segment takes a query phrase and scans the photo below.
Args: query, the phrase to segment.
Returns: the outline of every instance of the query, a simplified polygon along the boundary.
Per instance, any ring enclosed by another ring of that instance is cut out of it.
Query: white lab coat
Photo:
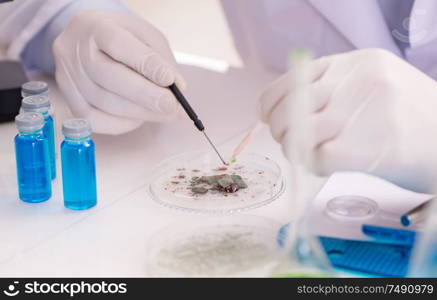
[[[377,0],[225,0],[221,0],[231,28],[235,38],[235,43],[242,57],[248,64],[265,66],[285,72],[288,51],[293,48],[300,48],[311,49],[316,57],[363,48],[382,48],[390,51],[402,57],[402,55],[387,26]],[[437,1],[431,0],[416,0],[412,9],[410,24],[415,25],[410,30],[410,42],[411,48],[407,48],[404,55],[405,59],[431,76],[437,79]]]
[[[316,57],[361,48],[377,47],[386,49],[398,55],[402,56],[386,24],[377,0],[236,0],[221,0],[234,36],[235,43],[245,63],[249,66],[274,69],[278,71],[285,71],[287,54],[292,47],[312,49]],[[64,7],[74,0],[42,0],[22,1],[16,0],[15,3],[0,4],[0,45],[7,46],[7,53],[10,58],[18,58],[29,40]],[[405,59],[431,76],[437,79],[437,0],[416,0],[413,7],[412,21],[416,27],[409,34],[415,38],[410,39],[411,48],[406,49]]]
[[[19,59],[21,53],[27,44],[53,17],[61,10],[74,0],[21,0],[17,1],[5,3],[0,5],[0,46],[6,48],[7,56],[11,59]]]

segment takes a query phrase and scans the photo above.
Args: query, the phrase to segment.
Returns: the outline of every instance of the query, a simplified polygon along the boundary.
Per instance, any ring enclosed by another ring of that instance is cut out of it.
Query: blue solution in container
[[[26,202],[35,203],[46,201],[51,197],[51,182],[48,143],[47,139],[42,132],[42,128],[44,124],[43,116],[39,113],[30,113],[22,113],[17,116],[15,120],[17,128],[19,132],[15,139],[15,147],[18,185],[20,199]]]
[[[412,245],[397,242],[394,244],[383,243],[371,241],[367,241],[343,239],[331,237],[320,236],[319,238],[324,250],[333,266],[340,269],[373,276],[384,277],[405,277],[407,274],[409,263],[412,252]],[[277,241],[280,247],[284,247],[288,236],[288,229],[290,225],[286,224],[278,231]]]
[[[64,122],[62,130],[65,138],[61,145],[62,174],[63,182],[64,206],[74,210],[81,210],[90,208],[96,205],[97,201],[96,180],[95,155],[95,147],[94,143],[90,137],[91,131],[89,124],[86,120],[80,119],[72,119]]]
[[[47,137],[49,146],[50,165],[51,169],[51,179],[55,179],[56,177],[56,162],[55,143],[54,124],[52,116],[47,113],[44,116],[45,123],[43,129],[43,134]]]
[[[56,162],[55,143],[54,124],[52,116],[49,114],[50,104],[49,99],[47,95],[35,95],[33,96],[29,96],[24,98],[22,102],[21,109],[24,112],[38,112],[42,114],[44,118],[45,123],[43,129],[43,134],[47,137],[49,146],[49,150],[51,173],[51,178],[54,179],[56,178]]]

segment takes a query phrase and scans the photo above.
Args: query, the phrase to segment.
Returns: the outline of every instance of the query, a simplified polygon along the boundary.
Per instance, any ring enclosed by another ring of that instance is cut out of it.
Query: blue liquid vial
[[[30,112],[26,113],[21,113],[14,119],[19,133],[15,136],[15,148],[19,198],[25,202],[36,203],[45,201],[50,198],[52,193],[51,186],[50,165],[48,143],[47,137],[43,134],[42,129],[44,125],[44,117],[39,113]]]
[[[437,201],[432,200],[431,206],[427,208],[425,224],[423,226],[423,230],[413,249],[413,257],[410,263],[410,270],[409,277],[418,277],[437,278]]]
[[[42,130],[44,135],[47,137],[49,146],[50,165],[51,171],[51,179],[56,179],[56,164],[55,141],[54,124],[52,116],[49,113],[50,107],[50,103],[49,99],[47,95],[35,95],[26,97],[22,100],[21,111],[24,112],[38,112],[42,114],[44,118],[44,126]]]
[[[63,184],[64,206],[70,209],[77,210],[82,210],[90,208],[97,204],[96,178],[95,155],[95,147],[94,143],[90,137],[91,133],[91,129],[89,123],[83,119],[72,119],[64,121],[62,129],[65,138],[61,145],[62,176]]]

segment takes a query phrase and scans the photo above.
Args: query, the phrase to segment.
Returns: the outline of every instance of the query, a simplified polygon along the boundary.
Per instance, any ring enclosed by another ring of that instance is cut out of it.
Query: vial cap
[[[19,131],[27,131],[29,132],[39,130],[44,126],[44,120],[43,115],[37,112],[23,112],[21,113],[15,117],[15,122],[16,126]]]
[[[38,112],[42,113],[47,112],[50,108],[50,102],[48,96],[44,95],[35,95],[33,96],[29,96],[24,98],[22,101],[21,109],[25,112]]]
[[[22,95],[23,97],[33,95],[37,95],[45,93],[48,93],[48,85],[46,82],[40,81],[31,81],[24,83],[22,86]]]
[[[63,122],[62,131],[63,135],[70,138],[81,138],[85,137],[90,136],[92,132],[91,127],[88,121],[84,119],[71,119]]]

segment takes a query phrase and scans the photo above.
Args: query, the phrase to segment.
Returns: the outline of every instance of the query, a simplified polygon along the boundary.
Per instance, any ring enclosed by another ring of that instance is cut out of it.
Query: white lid
[[[62,132],[64,136],[72,138],[80,138],[90,136],[92,132],[91,127],[88,121],[84,119],[71,119],[63,122]]]
[[[33,96],[29,96],[24,98],[22,101],[21,109],[25,112],[38,112],[43,113],[47,112],[50,108],[50,102],[48,96],[44,95],[35,95]]]
[[[32,95],[47,94],[49,89],[47,83],[42,81],[31,81],[24,83],[22,86],[22,95],[23,97]]]

